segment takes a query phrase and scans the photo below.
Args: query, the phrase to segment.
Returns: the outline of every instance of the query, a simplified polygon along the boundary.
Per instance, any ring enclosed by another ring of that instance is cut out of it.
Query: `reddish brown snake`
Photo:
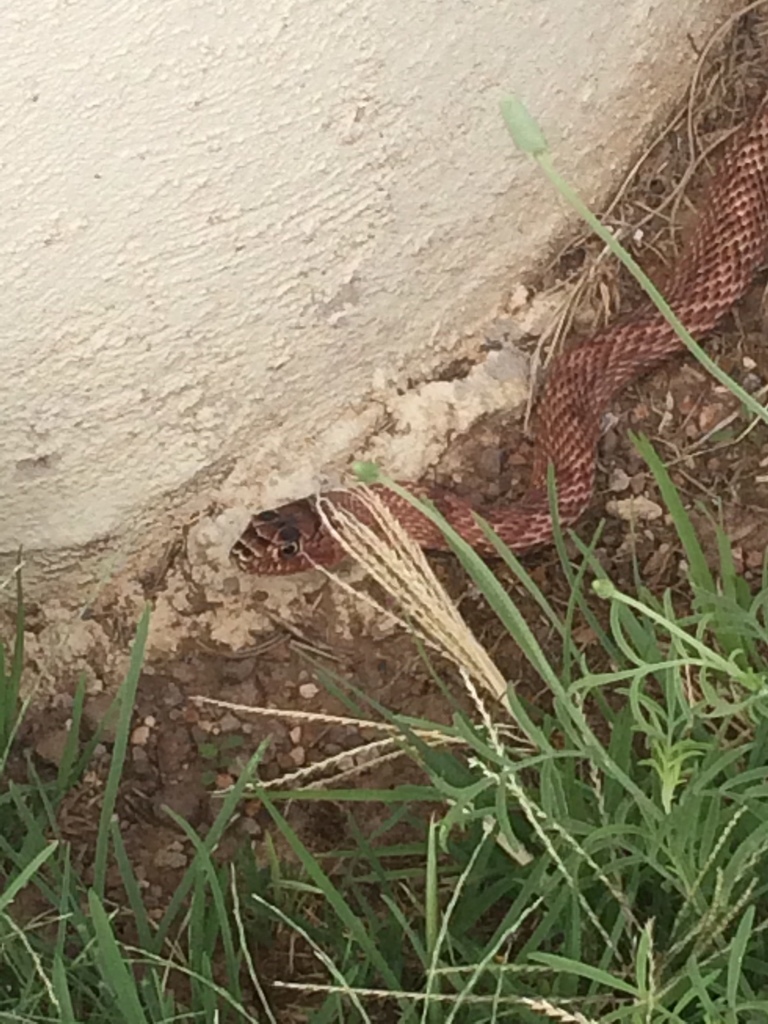
[[[595,476],[595,450],[602,416],[616,394],[629,383],[685,349],[664,316],[649,302],[560,355],[551,366],[535,411],[533,468],[527,491],[519,501],[482,513],[500,538],[515,552],[524,552],[552,540],[552,526],[546,482],[548,463],[554,465],[561,525],[573,524],[591,501]],[[746,290],[768,249],[768,100],[763,102],[753,119],[732,137],[705,194],[695,228],[674,266],[665,290],[667,301],[691,334],[698,339],[708,334]],[[304,498],[254,515],[230,553],[241,570],[260,575],[288,574],[306,570],[314,564],[333,567],[345,554],[324,526],[314,498]],[[411,489],[431,499],[456,530],[480,552],[488,552],[488,542],[474,519],[472,507],[457,496],[432,492],[422,485]],[[383,487],[378,494],[422,548],[439,549],[447,547],[440,531],[408,503]],[[325,496],[367,521],[370,515],[352,490],[331,491]]]

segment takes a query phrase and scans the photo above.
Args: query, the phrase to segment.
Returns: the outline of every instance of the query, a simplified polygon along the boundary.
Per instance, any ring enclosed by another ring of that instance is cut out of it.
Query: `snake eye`
[[[300,550],[298,543],[292,542],[293,543],[288,543],[281,546],[280,551],[281,556],[287,558],[293,558]]]
[[[255,517],[259,522],[271,522],[275,521],[278,517],[278,513],[274,510],[266,510],[257,514]]]
[[[279,539],[287,544],[295,543],[299,541],[301,537],[300,530],[294,526],[288,525],[279,530]]]

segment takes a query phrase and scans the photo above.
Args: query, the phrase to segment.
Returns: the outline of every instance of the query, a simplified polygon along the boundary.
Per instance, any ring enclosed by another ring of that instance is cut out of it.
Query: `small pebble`
[[[750,550],[746,555],[746,564],[751,569],[758,569],[762,567],[764,557],[764,553],[759,550]]]
[[[38,756],[48,763],[58,766],[62,763],[63,757],[69,741],[69,733],[67,729],[58,729],[42,736],[35,746],[35,751]]]
[[[188,860],[187,855],[181,851],[170,849],[161,849],[154,855],[154,863],[156,867],[163,867],[173,869],[177,869],[186,867]]]
[[[100,727],[101,731],[101,738],[104,742],[111,743],[115,740],[118,717],[118,708],[111,694],[102,693],[86,699],[83,708],[83,718],[85,723],[91,731],[96,732]]]
[[[608,513],[628,522],[637,521],[651,521],[661,518],[663,514],[663,509],[659,504],[641,496],[631,498],[612,500],[606,503],[606,509]]]
[[[140,725],[135,728],[131,734],[130,740],[133,745],[138,746],[142,746],[146,744],[149,738],[150,732],[150,728],[145,725]]]
[[[644,491],[646,484],[646,476],[644,472],[641,471],[636,473],[631,476],[630,485],[633,495],[640,495]]]
[[[619,436],[615,430],[609,429],[604,435],[601,442],[601,450],[604,455],[610,455],[614,453],[618,447],[619,441]]]
[[[289,753],[291,759],[298,768],[304,765],[306,761],[306,750],[300,745],[293,748]]]
[[[167,682],[163,688],[162,693],[162,699],[165,704],[173,706],[181,703],[183,699],[183,695],[179,686],[173,682]]]
[[[291,741],[294,745],[298,745],[300,743],[302,735],[302,731],[301,726],[297,726],[290,730],[289,737]]]
[[[717,427],[727,415],[726,409],[724,405],[716,402],[704,407],[700,412],[697,419],[699,429],[701,433],[707,433]]]
[[[299,694],[303,700],[309,700],[315,697],[319,693],[319,688],[314,683],[308,682],[310,683],[304,683],[299,686]]]
[[[630,478],[626,472],[620,468],[616,468],[611,473],[609,481],[609,489],[615,493],[620,493],[627,490],[630,485]]]

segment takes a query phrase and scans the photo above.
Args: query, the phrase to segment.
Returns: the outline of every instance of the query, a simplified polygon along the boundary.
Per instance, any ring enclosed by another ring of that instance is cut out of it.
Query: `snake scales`
[[[528,490],[519,501],[482,514],[511,550],[520,553],[552,540],[552,525],[546,481],[549,462],[554,466],[561,525],[572,525],[590,503],[595,479],[595,455],[602,415],[621,388],[685,349],[673,329],[650,301],[560,355],[552,365],[538,401],[534,421],[534,457]],[[705,193],[695,227],[672,270],[664,295],[677,316],[696,339],[708,334],[748,287],[768,248],[768,97],[752,119],[731,138]],[[315,498],[306,498],[254,515],[230,553],[234,561],[243,571],[261,575],[288,574],[305,570],[316,564],[331,566],[341,561],[345,553],[323,525]],[[488,552],[488,544],[474,517],[471,505],[454,495],[415,485],[411,490],[431,499],[456,530],[479,551]],[[442,534],[412,506],[383,487],[378,495],[424,549],[446,548]],[[367,521],[371,517],[353,489],[328,492],[325,496]]]

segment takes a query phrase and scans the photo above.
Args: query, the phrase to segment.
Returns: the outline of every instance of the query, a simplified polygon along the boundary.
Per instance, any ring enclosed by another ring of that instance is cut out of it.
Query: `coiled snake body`
[[[616,394],[630,382],[685,349],[672,327],[649,301],[631,313],[559,356],[553,363],[538,402],[534,422],[534,458],[528,490],[519,501],[484,513],[486,520],[511,550],[520,553],[552,540],[552,525],[547,488],[547,466],[553,463],[561,525],[573,524],[589,504],[595,479],[595,448],[599,437],[601,417]],[[704,198],[695,229],[674,266],[664,297],[695,339],[707,335],[747,289],[768,248],[768,98],[751,121],[731,139]],[[263,576],[304,571],[314,564],[332,566],[343,559],[343,551],[324,526],[313,497],[255,514],[230,553],[240,569]],[[418,485],[410,489],[431,499],[455,529],[480,552],[488,552],[488,542],[476,522],[470,505],[456,496]],[[413,507],[387,489],[380,488],[379,496],[424,549],[446,548],[441,532]],[[328,492],[327,497],[365,520],[371,515],[352,489]]]

